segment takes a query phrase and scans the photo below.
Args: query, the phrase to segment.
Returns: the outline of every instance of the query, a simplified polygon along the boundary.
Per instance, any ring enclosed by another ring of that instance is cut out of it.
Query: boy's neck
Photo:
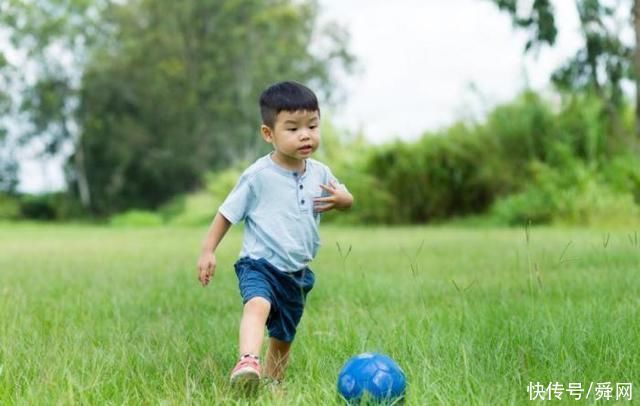
[[[275,164],[293,172],[298,172],[302,173],[306,167],[306,160],[302,159],[290,159],[292,158],[287,159],[281,156],[275,151],[271,154],[271,158]]]

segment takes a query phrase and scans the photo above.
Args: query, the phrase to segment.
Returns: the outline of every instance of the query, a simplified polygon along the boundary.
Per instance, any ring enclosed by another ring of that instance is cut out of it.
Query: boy
[[[199,280],[205,287],[215,273],[216,263],[215,250],[231,225],[244,220],[245,224],[243,247],[235,268],[244,305],[239,334],[239,361],[231,373],[230,379],[233,384],[256,384],[262,376],[259,357],[266,324],[269,334],[269,343],[264,372],[265,376],[278,382],[283,378],[291,346],[303,311],[307,293],[312,289],[315,278],[313,273],[307,266],[316,255],[320,243],[318,229],[320,213],[334,209],[341,210],[350,209],[354,199],[344,185],[340,185],[328,167],[310,158],[320,144],[320,112],[316,96],[310,89],[296,82],[279,82],[266,89],[259,98],[262,119],[261,134],[264,140],[273,146],[273,152],[259,159],[244,172],[233,190],[220,207],[206,235],[198,263]]]

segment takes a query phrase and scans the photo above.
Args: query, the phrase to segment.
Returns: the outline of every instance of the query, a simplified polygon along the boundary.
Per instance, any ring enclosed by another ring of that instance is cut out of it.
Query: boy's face
[[[311,156],[314,151],[318,148],[320,141],[320,133],[319,129],[320,119],[318,111],[299,110],[294,112],[284,111],[278,113],[273,129],[263,124],[261,130],[263,137],[266,142],[270,143],[274,146],[276,158],[282,163],[294,165]]]

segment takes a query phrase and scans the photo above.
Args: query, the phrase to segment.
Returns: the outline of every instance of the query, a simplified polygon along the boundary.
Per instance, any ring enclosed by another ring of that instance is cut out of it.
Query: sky
[[[321,21],[336,21],[345,27],[350,34],[349,48],[358,60],[358,69],[354,76],[341,79],[345,101],[328,113],[337,128],[349,131],[362,131],[372,143],[381,143],[398,138],[406,140],[415,139],[425,132],[445,127],[460,118],[482,119],[484,113],[497,104],[511,100],[527,86],[540,90],[547,88],[550,73],[580,47],[579,24],[574,1],[553,0],[559,31],[556,46],[539,50],[536,54],[524,56],[523,51],[527,37],[525,33],[513,30],[510,17],[500,11],[488,0],[319,0],[322,11]],[[61,168],[62,160],[53,160],[46,163],[26,158],[22,160],[20,191],[38,192],[60,189],[65,185]]]
[[[544,47],[535,54],[523,56],[527,35],[512,28],[510,16],[502,12],[489,0],[349,0],[320,0],[325,18],[339,21],[351,34],[350,48],[358,59],[362,73],[345,81],[347,102],[333,112],[332,117],[338,126],[363,131],[367,138],[376,143],[388,141],[395,138],[413,140],[426,131],[444,127],[460,118],[481,118],[484,112],[499,103],[511,100],[528,85],[536,90],[548,88],[549,74],[580,47],[579,22],[574,2],[565,0],[553,0],[559,32],[555,48]]]

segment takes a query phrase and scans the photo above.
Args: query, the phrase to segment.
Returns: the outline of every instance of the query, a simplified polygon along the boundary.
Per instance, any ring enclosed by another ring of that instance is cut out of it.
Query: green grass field
[[[528,404],[528,382],[582,383],[585,396],[590,383],[612,382],[614,400],[616,383],[632,382],[640,392],[640,233],[633,231],[533,229],[391,228],[323,228],[323,247],[312,267],[318,277],[300,327],[282,393],[261,392],[254,398],[238,395],[227,384],[228,374],[236,359],[237,332],[241,307],[233,266],[241,241],[241,230],[233,229],[219,250],[217,275],[206,290],[197,283],[195,265],[205,228],[157,228],[140,229],[0,224],[0,404],[181,404],[186,403],[339,404],[335,389],[337,373],[346,359],[363,351],[381,351],[396,359],[408,376],[407,404]],[[560,403],[594,403],[594,392],[588,401],[576,402],[565,392]]]

